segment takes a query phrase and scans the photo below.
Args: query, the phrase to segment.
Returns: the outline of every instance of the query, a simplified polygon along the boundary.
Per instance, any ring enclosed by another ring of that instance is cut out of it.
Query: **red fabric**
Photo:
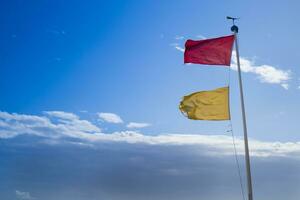
[[[231,55],[234,39],[234,35],[229,35],[231,36],[227,36],[216,38],[208,39],[196,41],[192,40],[187,40],[185,44],[184,61],[184,63],[205,64],[208,65],[225,65],[230,66]]]

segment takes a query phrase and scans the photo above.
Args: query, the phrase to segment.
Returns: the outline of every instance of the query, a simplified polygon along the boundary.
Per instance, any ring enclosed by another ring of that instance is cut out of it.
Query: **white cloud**
[[[282,83],[281,85],[284,89],[288,90],[289,88],[289,84],[285,83]]]
[[[48,114],[50,116],[59,118],[69,120],[74,120],[78,119],[78,116],[72,113],[65,112],[61,111],[45,111],[44,113]]]
[[[24,200],[31,200],[35,199],[35,198],[31,196],[29,192],[24,192],[17,190],[15,191],[16,197],[17,199]]]
[[[243,57],[240,57],[241,71],[247,73],[252,73],[256,75],[257,75],[259,80],[264,83],[277,84],[281,85],[284,89],[288,89],[289,87],[288,81],[291,79],[291,71],[289,70],[282,70],[270,65],[256,65],[254,61],[252,60],[247,59]],[[232,58],[231,69],[236,70],[237,70],[236,53],[234,50],[232,54],[233,56]]]
[[[142,128],[150,126],[150,124],[148,123],[143,123],[131,122],[125,126],[128,128]]]
[[[110,123],[123,123],[123,119],[122,121],[121,117],[116,114],[112,113],[98,113],[98,117],[103,120]]]
[[[126,143],[142,143],[150,145],[199,145],[205,147],[206,151],[201,153],[206,153],[212,155],[232,155],[233,148],[232,139],[230,136],[220,135],[199,135],[177,134],[164,134],[151,136],[149,135],[145,135],[132,131],[127,131],[123,132],[117,132],[110,134],[105,134],[93,135],[96,137],[91,137],[86,139],[96,142],[99,141],[128,142]],[[300,157],[300,142],[288,142],[284,143],[280,142],[266,142],[255,140],[250,140],[251,155],[260,157],[279,156],[286,156],[294,154]],[[236,143],[237,151],[239,155],[244,155],[244,141],[241,139],[236,139]]]
[[[186,50],[184,48],[180,47],[180,44],[178,43],[172,43],[169,45],[175,48],[175,49],[179,51],[183,52]]]
[[[124,131],[107,134],[108,133],[101,133],[99,128],[94,125],[89,121],[81,120],[77,116],[69,117],[67,121],[61,121],[59,120],[51,122],[49,118],[42,116],[15,114],[17,113],[12,114],[5,112],[0,112],[0,139],[11,138],[24,134],[33,135],[43,137],[43,140],[48,139],[50,140],[55,139],[54,143],[50,142],[51,145],[55,145],[58,140],[64,141],[64,139],[70,138],[74,138],[78,140],[74,144],[82,146],[90,146],[87,144],[93,144],[93,146],[100,142],[123,142],[132,144],[161,145],[198,145],[202,154],[217,155],[232,155],[233,148],[231,136],[221,135],[202,135],[180,134],[145,135],[135,131]],[[268,142],[251,139],[249,141],[251,153],[252,156],[262,157],[279,156],[291,156],[300,158],[300,142]],[[236,144],[238,155],[242,155],[244,150],[244,144],[242,138],[236,138]]]
[[[181,51],[182,52],[186,51],[185,50],[185,49],[179,46],[177,46],[173,47],[177,50]]]
[[[83,134],[101,132],[101,129],[90,122],[86,120],[82,120],[76,115],[72,113],[68,113],[59,111],[55,111],[54,113],[48,112],[44,112],[48,115],[54,119],[54,122],[45,116],[41,116],[18,114],[14,113],[0,112],[0,138],[11,138],[19,135],[26,134],[34,135],[44,137],[54,138],[67,137],[74,137],[76,138]]]
[[[82,120],[76,115],[75,114],[61,111],[49,111],[45,112],[47,114],[51,117],[53,117],[59,121],[60,123],[60,127],[68,130],[69,131],[73,131],[92,132],[99,132],[101,131],[100,128],[94,125],[90,122],[86,120]]]
[[[169,45],[173,47],[177,50],[183,52],[185,51],[185,49],[181,47],[179,43],[175,42],[177,43],[172,43]]]

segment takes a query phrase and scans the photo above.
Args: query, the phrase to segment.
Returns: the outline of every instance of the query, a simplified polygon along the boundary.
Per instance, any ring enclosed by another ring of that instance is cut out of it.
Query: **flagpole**
[[[247,179],[248,196],[248,200],[253,200],[252,183],[251,177],[250,158],[249,153],[248,138],[247,131],[246,118],[244,102],[243,90],[242,83],[241,71],[239,54],[238,41],[238,28],[237,26],[233,24],[232,28],[231,26],[231,30],[234,34],[235,38],[235,43],[236,55],[238,71],[239,84],[241,104],[242,114],[243,124],[244,136],[245,156],[246,169]],[[233,19],[233,23],[235,18],[231,18]],[[229,18],[227,17],[227,19],[231,19]]]

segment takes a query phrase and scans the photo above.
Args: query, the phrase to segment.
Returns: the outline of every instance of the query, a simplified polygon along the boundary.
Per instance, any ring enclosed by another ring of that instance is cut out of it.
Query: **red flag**
[[[234,35],[229,35],[231,36],[227,36],[216,38],[201,40],[196,41],[192,40],[187,40],[185,44],[184,61],[184,63],[205,64],[208,65],[225,65],[230,66],[231,55],[234,39]]]

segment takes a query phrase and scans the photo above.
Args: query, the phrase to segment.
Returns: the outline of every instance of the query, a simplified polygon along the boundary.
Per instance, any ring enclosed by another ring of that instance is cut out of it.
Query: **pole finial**
[[[239,18],[227,16],[226,18],[229,20],[232,20],[233,26],[231,27],[231,31],[235,33],[238,33],[238,28],[235,24],[235,20],[238,20]]]

